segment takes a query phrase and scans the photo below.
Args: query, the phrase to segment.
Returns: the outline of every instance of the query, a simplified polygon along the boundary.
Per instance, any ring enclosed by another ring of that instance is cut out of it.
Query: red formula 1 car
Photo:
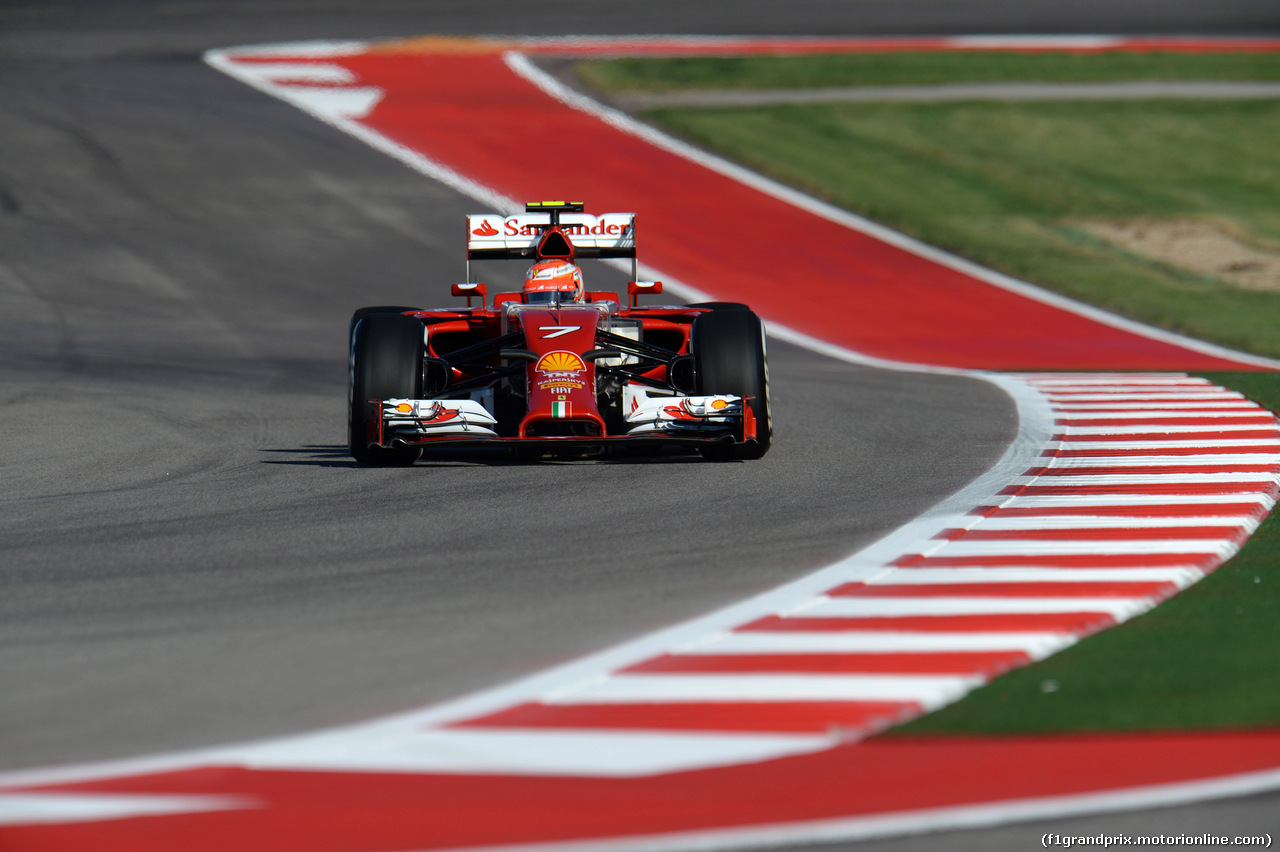
[[[745,306],[728,302],[680,306],[638,306],[639,295],[661,293],[661,282],[636,281],[635,216],[629,213],[585,214],[581,203],[545,202],[527,205],[524,215],[468,215],[467,279],[474,259],[520,259],[532,264],[521,292],[498,293],[489,304],[484,283],[454,284],[453,295],[467,298],[467,307],[425,310],[403,307],[367,307],[355,312],[350,329],[349,450],[364,465],[410,465],[426,450],[491,446],[536,456],[589,456],[627,447],[686,448],[711,459],[755,459],[769,450],[772,432],[763,323]],[[577,258],[631,258],[632,274],[626,306],[614,292],[585,292]]]

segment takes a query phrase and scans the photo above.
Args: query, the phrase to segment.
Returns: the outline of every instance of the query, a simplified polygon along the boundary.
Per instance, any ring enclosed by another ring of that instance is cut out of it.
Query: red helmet
[[[584,287],[581,269],[568,261],[557,259],[547,259],[534,264],[527,272],[523,288],[524,302],[548,302],[557,300],[556,293],[559,301],[582,301],[584,297]]]

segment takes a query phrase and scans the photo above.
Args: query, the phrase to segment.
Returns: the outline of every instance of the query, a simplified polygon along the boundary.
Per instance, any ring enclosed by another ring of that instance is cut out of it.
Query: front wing
[[[476,400],[430,400],[396,399],[375,401],[383,416],[369,422],[368,443],[383,447],[416,447],[530,446],[579,450],[630,445],[684,445],[692,447],[756,440],[755,416],[742,398],[730,395],[698,396],[649,395],[642,389],[628,389],[624,399],[626,432],[600,436],[556,436],[516,437],[502,436],[496,431],[497,421],[485,406]]]

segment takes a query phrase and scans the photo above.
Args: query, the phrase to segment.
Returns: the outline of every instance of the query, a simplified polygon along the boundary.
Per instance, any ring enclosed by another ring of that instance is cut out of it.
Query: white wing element
[[[422,437],[454,434],[481,437],[496,437],[496,418],[477,400],[434,400],[392,399],[382,401],[382,414],[387,434],[408,430]]]
[[[672,433],[703,432],[720,432],[739,423],[743,415],[742,398],[733,395],[692,396],[652,395],[641,387],[628,384],[624,391],[624,403],[627,412],[626,420],[630,427],[627,433],[632,435],[657,432]]]

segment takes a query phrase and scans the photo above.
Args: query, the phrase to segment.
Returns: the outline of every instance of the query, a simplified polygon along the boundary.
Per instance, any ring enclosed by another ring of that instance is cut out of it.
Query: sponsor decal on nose
[[[577,354],[565,351],[554,351],[543,356],[536,364],[536,369],[543,372],[554,373],[571,373],[585,371],[585,363]]]

